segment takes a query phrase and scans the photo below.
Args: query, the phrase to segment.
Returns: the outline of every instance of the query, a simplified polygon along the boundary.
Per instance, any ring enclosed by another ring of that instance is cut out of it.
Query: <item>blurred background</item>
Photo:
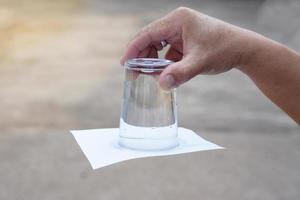
[[[300,195],[300,128],[262,94],[248,78],[238,71],[233,70],[225,74],[214,76],[199,76],[177,90],[179,109],[179,124],[195,131],[205,138],[226,147],[226,150],[212,151],[165,157],[148,158],[125,162],[93,171],[68,130],[113,127],[118,127],[121,98],[123,74],[119,59],[128,41],[141,27],[180,6],[186,6],[243,27],[248,28],[285,44],[300,51],[300,0],[203,0],[180,1],[162,0],[112,0],[108,1],[94,0],[0,0],[0,188],[0,199],[29,200],[62,199],[66,200],[93,199],[215,199],[251,199],[276,200],[282,199],[297,200]]]

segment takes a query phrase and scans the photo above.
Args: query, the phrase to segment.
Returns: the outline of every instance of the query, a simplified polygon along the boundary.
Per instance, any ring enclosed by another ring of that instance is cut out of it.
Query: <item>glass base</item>
[[[168,150],[177,146],[178,146],[178,143],[177,138],[171,139],[135,139],[129,138],[119,137],[119,145],[122,147],[131,149],[136,150],[156,151],[159,150]]]

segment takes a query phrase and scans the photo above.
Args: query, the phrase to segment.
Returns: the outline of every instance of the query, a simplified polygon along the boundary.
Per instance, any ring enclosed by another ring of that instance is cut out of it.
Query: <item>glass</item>
[[[162,90],[159,84],[159,76],[163,69],[173,62],[171,61],[163,59],[142,58],[128,60],[125,64],[125,78],[123,96],[122,107],[120,121],[120,125],[119,144],[124,147],[133,149],[144,150],[162,150],[172,148],[177,146],[177,131],[178,127],[177,122],[177,111],[175,89],[168,91]]]

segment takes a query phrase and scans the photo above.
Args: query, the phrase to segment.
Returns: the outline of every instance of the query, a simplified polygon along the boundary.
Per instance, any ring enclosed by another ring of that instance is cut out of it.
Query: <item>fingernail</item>
[[[175,80],[172,75],[167,75],[165,76],[164,76],[161,82],[161,87],[165,90],[169,90],[175,87],[176,82],[175,81]]]

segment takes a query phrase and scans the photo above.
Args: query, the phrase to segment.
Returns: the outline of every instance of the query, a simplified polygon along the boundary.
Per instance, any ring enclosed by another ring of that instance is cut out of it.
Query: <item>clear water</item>
[[[174,147],[178,145],[177,138],[177,125],[176,123],[169,126],[156,127],[152,127],[134,126],[127,123],[121,118],[120,121],[120,133],[119,144],[124,147],[133,149],[144,150],[160,150],[169,149]]]

